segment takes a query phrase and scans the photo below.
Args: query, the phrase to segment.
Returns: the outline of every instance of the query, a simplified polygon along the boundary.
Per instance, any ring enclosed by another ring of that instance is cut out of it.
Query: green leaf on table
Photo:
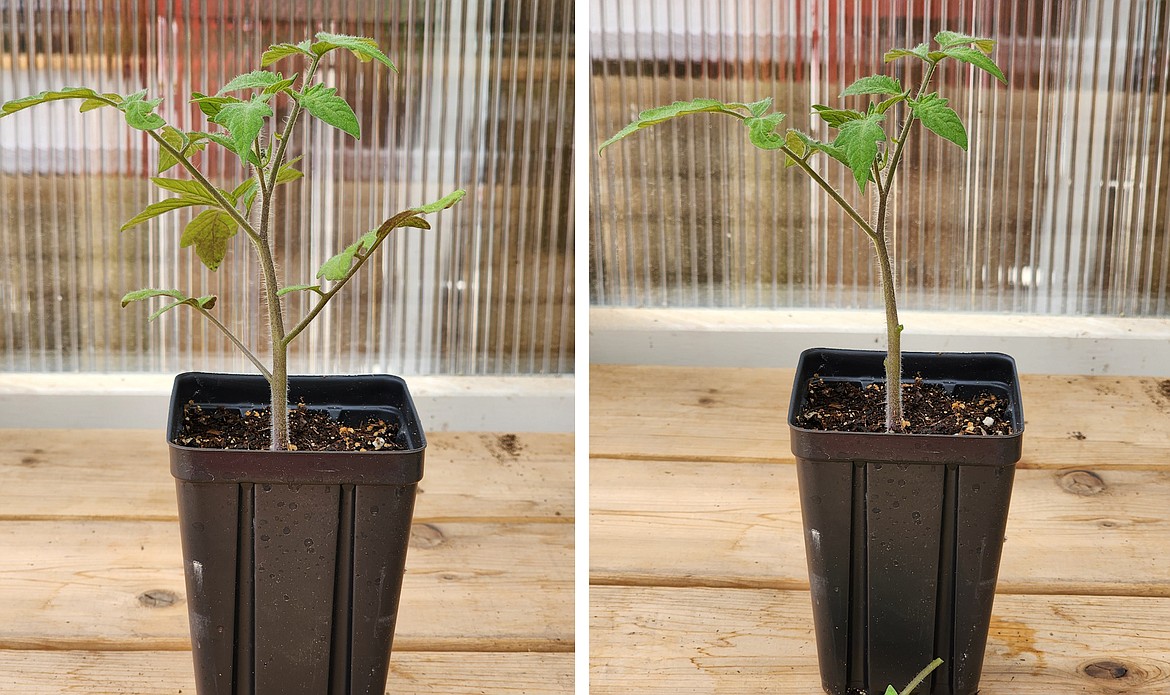
[[[843,125],[848,122],[865,118],[866,114],[850,109],[838,109],[815,103],[812,107],[814,113],[819,116],[832,128],[839,128]]]
[[[261,66],[266,67],[273,63],[288,57],[296,55],[306,56],[312,58],[314,54],[309,49],[310,42],[307,40],[297,44],[283,43],[271,45],[261,56]]]
[[[173,210],[191,206],[208,204],[201,198],[197,199],[182,196],[175,198],[169,198],[151,204],[121,226],[120,231],[124,231],[141,223]]]
[[[347,133],[356,139],[360,139],[360,127],[353,109],[344,98],[336,95],[336,89],[322,84],[317,84],[308,88],[302,93],[294,93],[294,97],[311,115],[324,122]]]
[[[1007,84],[1007,80],[1001,69],[996,65],[994,61],[981,51],[967,46],[952,46],[941,51],[944,55],[974,66],[990,74],[1002,83]]]
[[[886,136],[882,123],[883,115],[873,114],[843,123],[833,145],[841,150],[860,188],[864,191],[865,183],[871,179],[870,170],[878,154],[878,143],[885,140]]]
[[[195,298],[189,297],[180,291],[176,290],[150,289],[141,289],[124,294],[120,304],[124,308],[134,302],[162,296],[169,297],[176,300],[175,302],[165,305],[148,316],[148,321],[153,321],[167,311],[177,306],[190,305],[207,311],[214,307],[217,299],[216,295],[207,295]]]
[[[165,120],[155,112],[155,108],[162,102],[162,98],[151,100],[145,100],[145,89],[127,96],[117,107],[124,115],[126,123],[133,128],[146,131],[151,131],[160,128],[166,124]]]
[[[925,42],[910,49],[902,48],[891,49],[884,54],[883,61],[887,63],[906,57],[916,57],[924,61],[929,60],[929,47]]]
[[[898,95],[903,94],[905,90],[897,79],[886,75],[871,75],[857,80],[850,85],[841,93],[841,97],[856,95],[870,94],[891,95]]]
[[[298,285],[288,286],[281,288],[277,291],[277,296],[281,297],[294,292],[305,291],[312,291],[318,294],[323,294],[319,284],[314,285],[306,284]]]
[[[254,97],[251,101],[225,104],[211,120],[227,129],[231,140],[231,149],[246,160],[252,146],[264,126],[265,118],[274,115],[271,106],[261,97]]]
[[[256,70],[239,75],[233,78],[218,91],[216,95],[222,95],[227,92],[243,90],[263,90],[284,80],[282,73],[263,70]]]
[[[311,45],[310,50],[318,55],[322,55],[327,52],[336,48],[345,48],[355,55],[360,61],[365,62],[376,60],[396,72],[399,72],[392,61],[380,50],[376,41],[372,38],[324,32],[317,32],[316,37],[317,41]]]
[[[616,134],[601,144],[598,149],[599,154],[611,145],[638,131],[678,117],[701,113],[723,113],[743,119],[753,116],[758,117],[762,114],[756,112],[763,101],[770,102],[770,98],[750,105],[737,102],[722,102],[718,100],[705,98],[698,98],[691,101],[676,101],[669,105],[648,109],[641,112],[636,120],[626,126]],[[741,110],[747,110],[747,114],[741,113]]]
[[[917,100],[908,100],[909,105],[916,118],[920,119],[926,128],[966,150],[968,145],[968,138],[964,126],[956,112],[948,106],[948,100],[940,97],[935,93],[925,95]]]
[[[206,210],[195,217],[189,222],[180,239],[180,246],[184,248],[194,245],[196,253],[205,266],[213,271],[217,270],[226,255],[229,239],[237,233],[238,226],[233,218],[227,213],[221,210]]]

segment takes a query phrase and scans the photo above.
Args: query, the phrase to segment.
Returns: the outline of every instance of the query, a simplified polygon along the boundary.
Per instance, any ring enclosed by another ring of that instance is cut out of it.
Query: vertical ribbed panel
[[[306,178],[281,187],[283,203],[276,216],[278,266],[287,285],[311,281],[320,264],[391,214],[462,187],[470,194],[461,205],[431,217],[435,230],[402,229],[293,347],[293,371],[482,374],[560,373],[573,371],[573,233],[571,209],[572,2],[568,0],[415,0],[371,4],[352,0],[226,3],[37,1],[0,3],[0,101],[63,86],[85,85],[126,94],[141,89],[166,98],[160,113],[179,129],[208,129],[203,115],[185,100],[191,91],[214,93],[231,77],[258,67],[260,54],[270,43],[302,40],[320,30],[374,36],[399,67],[397,75],[338,50],[323,62],[321,75],[353,104],[363,131],[360,142],[316,121],[300,130],[289,146],[290,157],[305,154]],[[79,114],[73,101],[49,104],[0,120],[0,369],[27,371],[174,371],[192,368],[255,371],[216,330],[190,311],[173,311],[148,326],[146,306],[118,307],[122,293],[147,286],[221,296],[217,314],[247,343],[265,355],[266,321],[248,242],[238,234],[220,271],[208,272],[178,240],[191,212],[180,211],[120,234],[119,225],[151,202],[167,197],[144,181],[158,166],[153,144],[110,108]],[[202,168],[229,190],[246,175],[235,156],[213,145],[202,156]],[[298,292],[285,298],[286,323],[294,323],[308,310],[312,297]],[[291,58],[274,66],[288,75],[304,68]]]
[[[790,125],[830,141],[835,134],[809,115],[813,103],[841,104],[838,94],[857,77],[884,71],[883,50],[927,41],[942,28],[998,38],[994,57],[1010,79],[1007,87],[965,65],[947,64],[934,84],[968,126],[969,153],[920,130],[908,146],[892,216],[896,271],[903,308],[1060,314],[1165,315],[1170,312],[1170,204],[1170,111],[1166,108],[1170,61],[1170,25],[1163,0],[1074,1],[1008,0],[974,3],[955,0],[798,0],[654,1],[590,0],[594,145],[618,131],[644,108],[697,97],[750,102],[770,95]],[[744,129],[728,117],[702,114],[636,134],[592,161],[591,300],[600,305],[735,307],[878,307],[877,271],[868,242],[822,191],[774,155],[749,147]],[[818,156],[817,169],[863,211],[870,210],[843,166]]]

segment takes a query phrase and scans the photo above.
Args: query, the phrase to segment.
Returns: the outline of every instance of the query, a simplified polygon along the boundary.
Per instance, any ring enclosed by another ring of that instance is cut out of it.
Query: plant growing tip
[[[968,64],[1006,84],[1006,77],[990,57],[996,42],[992,39],[943,30],[934,36],[935,48],[926,43],[910,48],[893,48],[884,54],[885,63],[906,59],[921,63],[921,78],[916,88],[907,87],[896,77],[882,74],[862,77],[845,88],[842,97],[867,99],[859,108],[837,108],[815,103],[812,113],[836,136],[823,141],[795,128],[780,129],[786,114],[770,111],[771,98],[749,103],[700,98],[642,111],[635,120],[599,145],[599,153],[634,133],[675,118],[703,113],[730,115],[748,129],[748,142],[760,149],[782,152],[785,166],[798,168],[826,193],[870,240],[878,259],[885,312],[887,342],[886,379],[887,389],[886,430],[903,431],[901,380],[901,332],[887,230],[897,171],[915,122],[966,151],[969,135],[958,115],[937,92],[928,91],[940,63],[950,60]],[[819,152],[848,167],[862,195],[871,183],[872,211],[868,219],[815,169],[813,159]],[[891,116],[901,109],[900,125]]]
[[[180,247],[191,247],[208,270],[216,271],[226,258],[230,239],[242,231],[255,251],[256,270],[262,280],[272,358],[270,366],[265,364],[212,313],[218,299],[213,294],[194,298],[176,289],[142,289],[125,294],[121,305],[162,297],[172,300],[148,316],[150,321],[178,306],[187,306],[204,316],[236,346],[271,383],[272,449],[289,449],[287,348],[375,252],[393,230],[405,227],[431,229],[424,216],[449,208],[466,195],[459,189],[436,201],[398,212],[323,264],[315,276],[323,282],[282,285],[275,266],[273,223],[279,185],[301,178],[304,172],[293,167],[301,157],[286,161],[286,146],[304,113],[357,139],[361,131],[354,109],[336,90],[317,79],[321,60],[332,51],[343,48],[362,62],[376,62],[396,72],[397,68],[372,38],[320,32],[311,40],[271,45],[262,55],[260,68],[234,77],[211,95],[193,91],[190,99],[208,119],[208,129],[185,131],[167,124],[157,110],[162,98],[147,99],[145,90],[126,95],[98,92],[88,87],[67,87],[13,100],[0,105],[0,118],[46,102],[79,99],[81,113],[104,107],[118,109],[129,127],[146,132],[159,146],[158,176],[150,179],[155,186],[174,195],[151,204],[120,227],[123,231],[171,211],[184,208],[201,208],[181,232]],[[211,144],[235,152],[250,174],[229,188],[216,185],[195,165],[195,158]],[[291,329],[286,330],[280,297],[300,290],[314,293],[316,302]],[[306,65],[289,77],[266,67],[288,58],[298,58]],[[283,124],[274,122],[278,99],[289,105]],[[191,178],[167,178],[160,175],[178,166]]]

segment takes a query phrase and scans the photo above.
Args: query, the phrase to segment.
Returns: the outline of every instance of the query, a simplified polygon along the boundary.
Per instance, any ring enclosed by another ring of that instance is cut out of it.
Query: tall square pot
[[[197,449],[178,444],[184,405],[191,401],[205,408],[263,408],[269,403],[269,387],[261,376],[189,373],[178,375],[172,391],[168,439],[172,474],[176,481],[196,684],[199,695],[363,695],[384,693],[417,486],[423,471],[425,437],[404,380],[391,376],[290,377],[290,402],[327,410],[342,421],[356,425],[372,414],[398,423],[397,450],[367,452],[248,451]]]
[[[973,695],[978,691],[1016,463],[1020,459],[1024,421],[1015,362],[998,353],[903,353],[903,373],[960,393],[990,391],[1008,400],[1014,431],[1010,436],[959,436],[815,431],[796,426],[795,418],[805,400],[808,381],[815,375],[828,381],[851,381],[866,384],[884,381],[884,352],[814,349],[801,353],[789,413],[791,445],[796,460],[820,670],[824,691],[833,695],[860,692],[881,693],[887,685],[904,683],[936,656],[945,661],[919,691],[937,695]]]

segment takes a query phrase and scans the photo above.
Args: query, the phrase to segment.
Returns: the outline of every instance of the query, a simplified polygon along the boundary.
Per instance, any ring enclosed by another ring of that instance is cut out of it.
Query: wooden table
[[[820,692],[795,473],[785,421],[793,370],[593,366],[590,375],[591,694],[602,695],[705,693],[813,695]],[[982,681],[981,695],[1047,695],[1071,693],[1170,693],[1170,379],[1026,376],[1022,378],[1026,423],[1023,458],[1018,469]]]
[[[174,489],[161,432],[126,430],[0,430],[0,692],[21,695],[73,693],[194,694],[187,614]],[[426,472],[420,487],[388,685],[390,693],[562,695],[573,692],[573,436],[569,434],[428,433]]]

